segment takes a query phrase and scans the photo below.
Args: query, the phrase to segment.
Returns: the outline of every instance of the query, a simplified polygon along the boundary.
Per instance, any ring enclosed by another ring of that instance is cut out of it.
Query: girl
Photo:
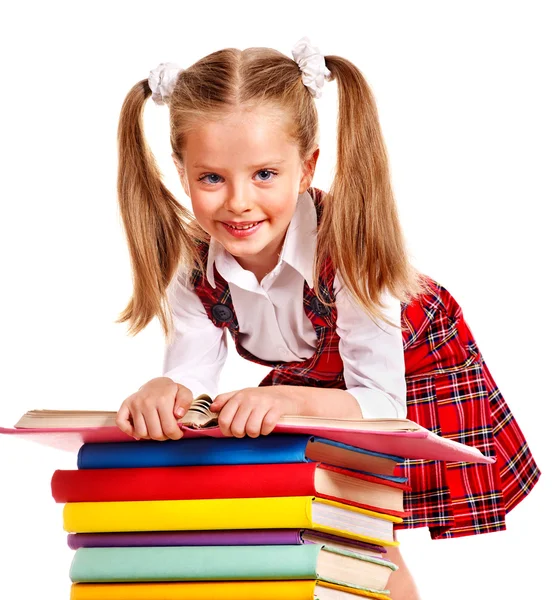
[[[222,433],[239,437],[269,434],[282,414],[299,414],[340,418],[409,417],[433,431],[471,445],[498,459],[493,466],[406,461],[400,472],[409,477],[413,493],[406,495],[406,527],[429,526],[434,539],[505,529],[504,513],[518,503],[535,484],[540,474],[519,429],[489,373],[456,302],[440,285],[419,275],[409,264],[396,210],[374,98],[360,70],[339,56],[324,56],[304,38],[293,48],[293,60],[269,48],[227,49],[209,55],[185,70],[165,62],[132,88],[124,102],[119,125],[119,201],[133,264],[134,294],[119,322],[129,322],[131,333],[139,332],[157,315],[168,339],[163,376],[148,382],[123,402],[116,419],[120,429],[137,438],[178,439],[182,435],[176,423],[198,393],[212,394]],[[142,132],[142,110],[150,94],[157,104],[169,104],[173,158],[194,215],[182,207],[165,187]],[[317,114],[314,99],[320,97],[325,81],[337,81],[339,98],[337,171],[328,194],[310,187],[319,155]],[[216,395],[217,381],[227,353],[225,328],[229,329],[240,355],[273,368],[259,386]],[[390,579],[391,596],[408,600],[420,597],[397,549],[389,557],[402,567]]]

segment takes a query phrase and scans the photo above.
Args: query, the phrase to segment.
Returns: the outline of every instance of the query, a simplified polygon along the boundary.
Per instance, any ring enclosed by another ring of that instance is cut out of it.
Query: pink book
[[[275,433],[296,434],[309,434],[371,451],[408,458],[478,463],[493,463],[496,459],[484,455],[477,449],[440,436],[407,419],[382,419],[344,420],[297,416],[284,416],[274,429]],[[8,435],[69,451],[77,451],[83,443],[124,442],[134,443],[134,439],[123,432],[113,424],[116,413],[97,411],[30,411],[12,428],[0,428],[0,434]],[[197,427],[188,427],[181,423],[185,437],[224,437],[217,426]],[[97,423],[94,427],[85,424]],[[52,425],[63,423],[63,427]],[[31,427],[35,423],[41,427]]]

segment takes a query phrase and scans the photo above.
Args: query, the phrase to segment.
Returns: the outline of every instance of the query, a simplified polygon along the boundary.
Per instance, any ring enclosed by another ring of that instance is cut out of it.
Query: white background
[[[399,540],[425,600],[544,597],[550,563],[537,544],[550,548],[552,400],[552,232],[554,107],[552,21],[545,2],[341,2],[301,2],[251,3],[121,2],[100,3],[18,2],[3,9],[0,42],[1,228],[0,233],[2,342],[0,424],[11,427],[23,412],[33,408],[118,409],[122,400],[145,381],[160,374],[164,341],[157,322],[133,339],[114,321],[131,295],[130,265],[116,201],[116,130],[122,102],[127,91],[161,62],[177,62],[185,68],[207,53],[226,47],[270,46],[289,55],[294,42],[306,34],[326,54],[345,56],[364,72],[376,96],[402,222],[414,264],[448,288],[461,305],[496,381],[517,419],[544,474],[535,491],[507,517],[508,531],[455,540],[431,541],[426,529],[403,532]],[[0,568],[3,598],[68,598],[70,551],[66,548],[60,508],[50,497],[50,477],[56,468],[75,468],[75,456],[11,438],[0,438],[0,534],[4,555]],[[145,113],[149,139],[171,190],[186,204],[169,155],[167,108],[148,103]],[[336,86],[329,83],[320,102],[322,152],[314,185],[328,189],[335,153]],[[267,369],[240,360],[232,352],[222,380],[222,391],[257,384]]]

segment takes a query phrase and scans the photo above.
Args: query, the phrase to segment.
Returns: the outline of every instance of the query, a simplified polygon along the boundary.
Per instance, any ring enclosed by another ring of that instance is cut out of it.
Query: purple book
[[[174,531],[100,533],[88,533],[68,534],[67,541],[70,548],[76,550],[81,547],[164,546],[199,546],[222,545],[297,545],[305,543],[301,536],[303,530],[293,529],[268,529],[266,530]],[[317,532],[317,536],[330,541],[344,542],[383,553],[387,551],[382,547],[325,534]]]
[[[338,543],[347,543],[350,545],[384,554],[388,551],[384,547],[369,543],[356,540],[343,538],[338,536],[321,532],[312,532],[321,538],[323,545],[327,539],[331,544],[334,541]],[[295,530],[300,534],[301,541],[296,543],[310,543],[312,542],[302,540],[302,535],[303,531],[310,532],[310,530]]]

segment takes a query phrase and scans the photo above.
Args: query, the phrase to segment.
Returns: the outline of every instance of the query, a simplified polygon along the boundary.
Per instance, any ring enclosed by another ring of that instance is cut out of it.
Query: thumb
[[[179,419],[184,416],[189,409],[191,405],[193,400],[193,396],[191,390],[180,384],[178,384],[178,390],[175,399],[174,407],[173,412],[175,417]]]
[[[234,391],[232,392],[224,393],[219,395],[215,397],[209,409],[213,412],[220,412],[228,401],[238,392]]]

